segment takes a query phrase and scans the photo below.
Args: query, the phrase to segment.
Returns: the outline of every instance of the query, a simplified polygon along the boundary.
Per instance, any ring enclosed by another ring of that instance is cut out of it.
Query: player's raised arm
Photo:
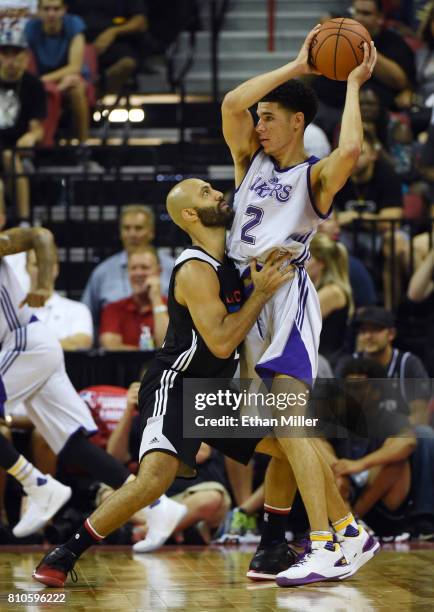
[[[255,132],[253,119],[248,109],[260,100],[268,93],[275,88],[289,80],[303,75],[316,72],[310,65],[308,61],[310,43],[320,27],[318,24],[307,36],[296,59],[275,70],[254,77],[243,83],[233,90],[227,93],[222,104],[222,116],[224,137],[230,149],[235,164],[236,186],[240,184],[243,178],[250,159],[259,146],[259,141]]]
[[[360,87],[371,77],[376,61],[376,50],[373,42],[371,42],[371,48],[364,42],[364,61],[348,75],[346,99],[342,117],[341,128],[338,146],[330,155],[313,166],[311,174],[311,181],[316,200],[316,205],[321,213],[326,214],[329,210],[334,196],[343,186],[353,171],[361,151],[363,140],[363,128],[360,110],[359,95]]]
[[[51,293],[52,277],[51,273],[52,267],[56,259],[55,245],[53,236],[51,232],[44,228],[14,228],[0,233],[0,257],[12,254],[33,250],[35,251],[38,268],[38,287],[36,291],[29,293],[23,303],[28,303],[28,306],[37,307],[43,306]]]
[[[254,285],[254,289],[251,295],[238,312],[229,314],[220,297],[220,287],[218,278],[213,269],[208,264],[198,261],[190,261],[183,265],[177,273],[175,295],[178,302],[187,307],[193,320],[194,324],[210,350],[217,357],[223,359],[228,358],[243,340],[259,315],[264,305],[277,289],[290,280],[294,275],[294,270],[292,266],[285,265],[286,255],[278,257],[274,252],[267,260],[264,266],[260,271],[256,271],[252,263],[252,278]]]

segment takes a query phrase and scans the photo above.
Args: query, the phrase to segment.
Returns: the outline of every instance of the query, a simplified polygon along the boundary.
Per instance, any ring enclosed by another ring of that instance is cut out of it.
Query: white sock
[[[31,486],[39,486],[46,483],[47,479],[37,468],[27,461],[23,455],[20,456],[16,463],[6,471],[22,484],[24,488]]]

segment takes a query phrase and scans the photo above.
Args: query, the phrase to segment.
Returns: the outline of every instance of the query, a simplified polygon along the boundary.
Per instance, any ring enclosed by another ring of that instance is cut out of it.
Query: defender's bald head
[[[189,207],[192,207],[192,196],[194,192],[199,190],[201,185],[205,182],[200,179],[191,178],[181,181],[172,188],[167,197],[166,202],[167,210],[173,222],[182,228],[184,228],[184,223],[182,217],[182,210]]]

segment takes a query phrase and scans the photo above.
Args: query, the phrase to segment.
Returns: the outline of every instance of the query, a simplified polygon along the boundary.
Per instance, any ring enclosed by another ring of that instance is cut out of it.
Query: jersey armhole
[[[325,214],[320,211],[317,206],[315,196],[313,192],[311,181],[311,169],[313,164],[309,164],[306,175],[307,179],[307,186],[309,197],[310,202],[313,209],[316,214],[320,219],[324,220],[328,219],[332,211],[333,207],[333,201],[328,210]]]
[[[203,259],[199,257],[192,257],[181,262],[174,268],[173,287],[173,298],[177,305],[187,310],[189,309],[185,306],[177,301],[175,294],[175,289],[176,275],[180,268],[186,263],[192,261],[200,261],[201,263],[205,263],[211,267],[217,275],[217,270],[212,263]]]
[[[235,189],[234,194],[236,194],[240,189],[243,184],[248,173],[255,159],[262,150],[262,147],[259,147],[253,154],[250,160],[244,176],[241,182],[237,188]]]

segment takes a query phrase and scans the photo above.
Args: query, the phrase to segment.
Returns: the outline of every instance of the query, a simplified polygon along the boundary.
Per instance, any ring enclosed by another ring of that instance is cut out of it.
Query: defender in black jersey
[[[222,194],[200,179],[188,179],[174,186],[167,199],[167,208],[172,220],[190,235],[194,246],[184,252],[177,261],[171,278],[168,306],[170,322],[165,342],[143,380],[139,396],[143,431],[140,453],[140,465],[137,478],[109,496],[67,543],[56,548],[46,555],[33,573],[35,579],[49,586],[63,586],[77,559],[87,548],[105,537],[124,523],[138,510],[155,502],[169,487],[177,475],[194,475],[196,454],[201,440],[184,440],[182,436],[182,378],[187,376],[230,377],[235,373],[237,362],[237,349],[268,300],[283,284],[293,277],[293,268],[287,265],[287,255],[271,254],[260,271],[252,261],[251,274],[254,290],[242,306],[240,288],[235,270],[225,257],[225,232],[233,217],[232,211],[224,201]],[[247,462],[254,449],[252,441],[244,439],[243,444],[227,444],[224,452]],[[261,441],[262,451],[266,453],[267,442]],[[225,446],[223,439],[218,448]]]
[[[178,270],[188,262],[197,261],[206,263],[216,273],[220,288],[220,298],[230,312],[236,312],[242,307],[242,288],[238,273],[231,261],[226,258],[222,262],[216,259],[199,246],[193,246],[184,251],[176,260],[169,287],[168,302],[169,324],[164,344],[143,379],[139,394],[139,404],[141,419],[142,438],[139,455],[139,460],[148,453],[158,450],[177,456],[181,462],[178,471],[178,476],[195,476],[195,458],[202,440],[183,438],[183,389],[182,382],[185,377],[198,378],[232,378],[237,368],[239,357],[236,348],[228,358],[220,358],[213,354],[196,328],[189,310],[175,299],[175,281]],[[224,440],[213,440],[211,444],[229,456],[247,465],[260,439],[243,439],[226,445]]]

